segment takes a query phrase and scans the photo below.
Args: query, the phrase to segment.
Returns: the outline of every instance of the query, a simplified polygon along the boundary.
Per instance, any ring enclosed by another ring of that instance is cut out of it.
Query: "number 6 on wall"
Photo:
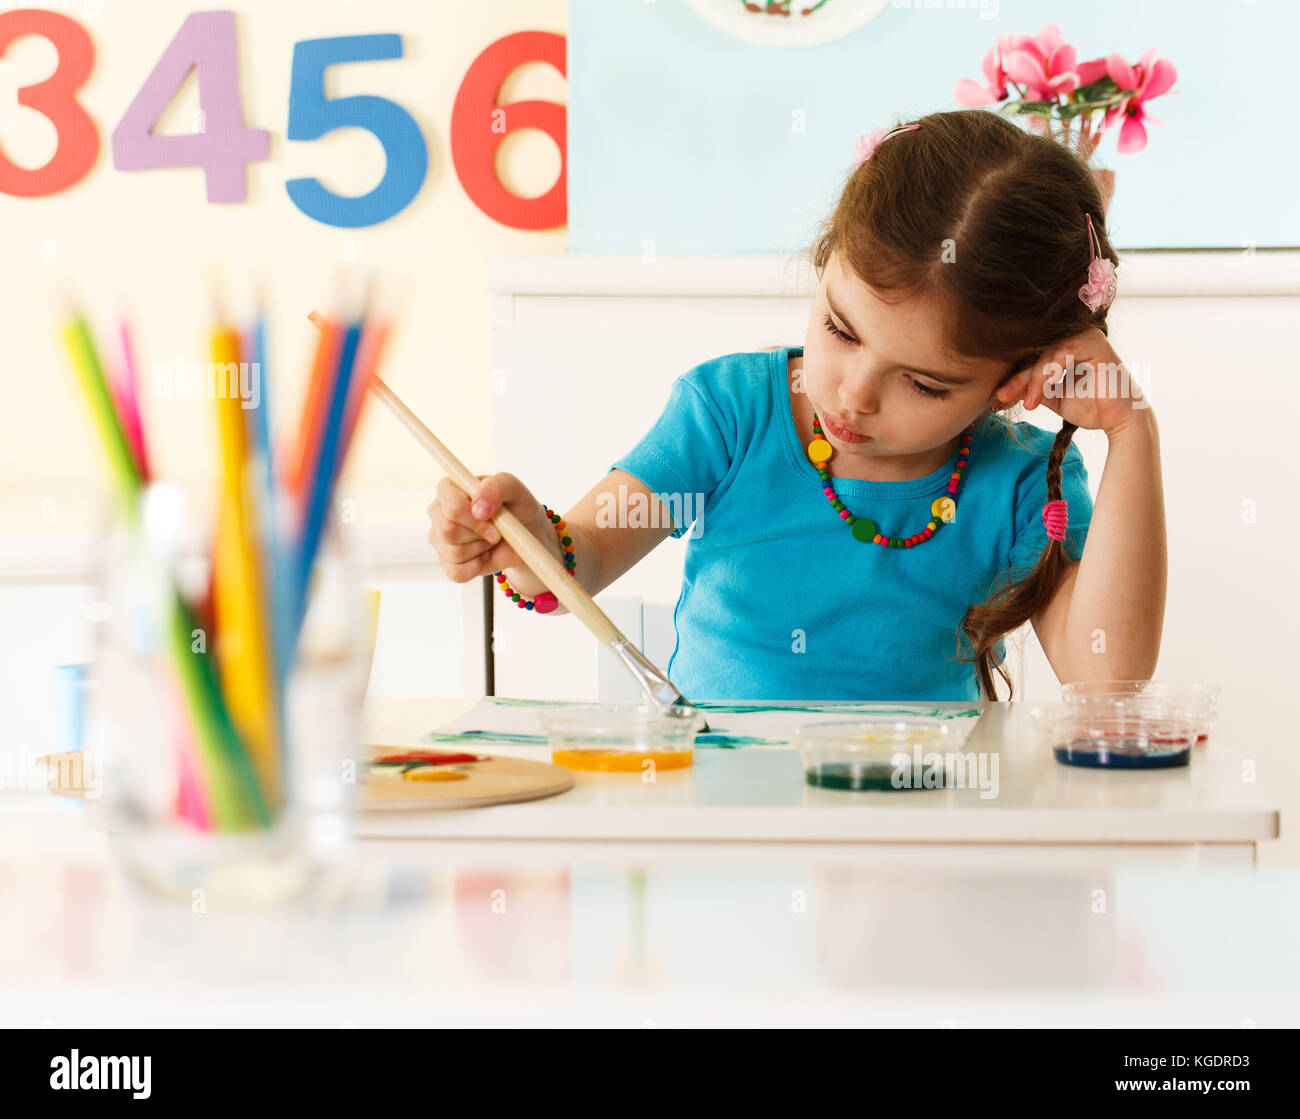
[[[299,178],[285,182],[291,200],[307,216],[331,226],[355,228],[377,224],[399,212],[413,200],[427,176],[428,150],[418,124],[405,109],[387,99],[366,94],[328,100],[324,94],[324,77],[327,66],[348,62],[402,58],[402,40],[399,34],[338,37],[296,42],[292,65],[287,138],[292,141],[311,141],[339,128],[356,127],[371,131],[383,146],[387,163],[384,176],[373,190],[361,196],[342,196],[329,191],[316,178]]]

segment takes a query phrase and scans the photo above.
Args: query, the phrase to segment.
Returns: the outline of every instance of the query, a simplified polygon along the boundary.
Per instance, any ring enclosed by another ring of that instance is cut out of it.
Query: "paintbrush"
[[[504,539],[564,606],[606,646],[610,649],[634,677],[652,704],[666,714],[690,718],[697,710],[668,679],[619,629],[537,538],[503,505],[491,519]],[[420,420],[380,378],[373,377],[370,387],[467,496],[472,496],[480,481]],[[709,730],[706,722],[700,732]]]
[[[537,538],[503,505],[492,518],[502,537],[565,607],[613,652],[635,678],[651,702],[666,714],[690,717],[696,710],[667,678],[619,629]],[[379,377],[373,377],[371,389],[446,471],[454,483],[470,497],[477,488],[480,481],[433,434]],[[706,723],[700,732],[709,730]]]

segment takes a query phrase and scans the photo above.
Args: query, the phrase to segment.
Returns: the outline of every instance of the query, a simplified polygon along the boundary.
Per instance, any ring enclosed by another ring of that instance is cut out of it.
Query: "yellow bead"
[[[955,518],[956,508],[955,503],[951,497],[942,497],[935,500],[932,504],[931,511],[934,516],[946,522],[950,522]]]
[[[832,456],[833,448],[827,440],[820,438],[815,438],[808,445],[807,452],[809,459],[814,463],[818,464],[828,461]]]

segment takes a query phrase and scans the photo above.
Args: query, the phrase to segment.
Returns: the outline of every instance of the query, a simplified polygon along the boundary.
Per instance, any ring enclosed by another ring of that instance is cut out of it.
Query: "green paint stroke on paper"
[[[544,735],[498,732],[483,730],[469,730],[460,732],[431,732],[424,737],[427,741],[444,743],[471,740],[542,746],[548,745],[548,738]],[[709,746],[721,748],[734,748],[742,746],[758,746],[762,745],[783,746],[787,744],[785,740],[742,735],[731,735],[721,732],[707,732],[698,735],[695,741],[696,746]]]

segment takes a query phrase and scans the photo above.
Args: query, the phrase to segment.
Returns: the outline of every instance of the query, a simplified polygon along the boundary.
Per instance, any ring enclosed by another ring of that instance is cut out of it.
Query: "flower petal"
[[[1022,51],[1029,54],[1041,63],[1045,61],[1047,57],[1034,37],[1022,35],[1007,36],[1002,52],[1004,58],[1013,52]]]
[[[1025,51],[1014,51],[1004,57],[1003,64],[1007,76],[1018,83],[1034,86],[1042,84],[1046,78],[1043,62]]]
[[[995,103],[997,99],[989,89],[970,79],[962,79],[955,84],[954,96],[957,103],[964,106],[973,107]]]
[[[1058,26],[1053,24],[1047,24],[1040,29],[1035,39],[1044,56],[1048,57],[1061,48],[1064,42],[1063,35]]]
[[[1144,101],[1149,100],[1166,92],[1175,82],[1177,78],[1177,71],[1173,64],[1166,59],[1161,59],[1155,63],[1142,95]]]
[[[1078,75],[1081,85],[1087,85],[1099,79],[1107,73],[1107,61],[1104,57],[1098,59],[1077,63],[1073,68]]]
[[[1114,53],[1107,57],[1107,69],[1110,76],[1122,90],[1136,90],[1138,83],[1137,75],[1120,54]]]
[[[1047,63],[1048,72],[1053,75],[1059,74],[1076,70],[1076,52],[1074,46],[1064,45],[1051,54]]]
[[[1140,116],[1128,116],[1125,121],[1120,131],[1117,149],[1121,154],[1130,154],[1142,150],[1147,142],[1147,134]]]
[[[998,48],[995,46],[988,51],[982,63],[982,69],[990,89],[995,89],[1002,77],[1002,73]]]
[[[1051,77],[1047,83],[1047,88],[1051,95],[1070,94],[1079,86],[1077,75],[1072,72],[1068,72]]]

